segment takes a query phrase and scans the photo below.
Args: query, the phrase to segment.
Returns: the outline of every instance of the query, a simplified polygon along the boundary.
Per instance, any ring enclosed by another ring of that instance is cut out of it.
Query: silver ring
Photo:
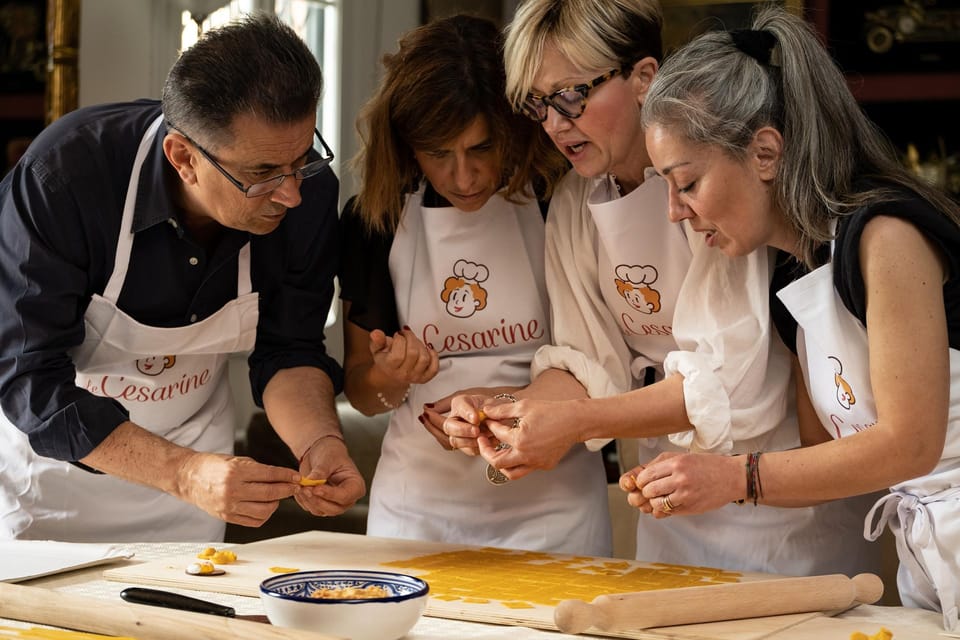
[[[513,421],[512,428],[517,429],[515,428],[519,428],[521,420],[519,417],[515,417]]]

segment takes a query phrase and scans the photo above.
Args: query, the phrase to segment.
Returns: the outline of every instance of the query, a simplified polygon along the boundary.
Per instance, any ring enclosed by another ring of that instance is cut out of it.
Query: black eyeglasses
[[[182,131],[179,132],[195,146],[200,153],[226,178],[248,198],[260,197],[269,193],[280,187],[286,177],[291,176],[300,181],[315,176],[330,164],[334,158],[334,154],[322,137],[319,131],[315,129],[314,133],[319,140],[325,154],[319,159],[308,163],[291,173],[277,175],[263,181],[246,186],[227,172],[211,154]]]
[[[528,117],[538,122],[543,122],[547,117],[548,106],[553,108],[563,116],[573,119],[579,118],[584,112],[588,96],[591,90],[619,73],[621,69],[617,68],[609,71],[585,84],[580,84],[560,89],[546,96],[528,93],[521,107],[521,111]]]

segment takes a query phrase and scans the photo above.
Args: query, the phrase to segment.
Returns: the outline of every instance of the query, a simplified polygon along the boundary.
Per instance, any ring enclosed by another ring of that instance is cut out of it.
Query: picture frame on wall
[[[766,1],[718,0],[707,2],[699,0],[661,0],[664,18],[663,33],[664,54],[667,54],[697,36],[709,30],[725,30],[746,28],[750,26],[754,13],[760,5],[766,4]],[[799,15],[803,13],[803,0],[782,0],[778,3]]]

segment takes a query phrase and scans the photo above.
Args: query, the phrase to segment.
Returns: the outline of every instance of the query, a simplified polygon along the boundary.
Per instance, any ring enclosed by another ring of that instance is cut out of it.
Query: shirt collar
[[[169,169],[168,162],[163,150],[163,141],[168,129],[164,122],[158,130],[141,170],[135,206],[132,229],[134,233],[144,230],[162,222],[166,222],[173,218],[179,221],[178,209],[173,200],[170,189],[167,188],[167,173]]]

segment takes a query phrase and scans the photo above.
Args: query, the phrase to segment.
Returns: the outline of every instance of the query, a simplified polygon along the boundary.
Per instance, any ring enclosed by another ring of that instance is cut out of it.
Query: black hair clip
[[[730,31],[731,38],[735,46],[744,53],[752,57],[764,65],[769,65],[773,48],[777,43],[777,38],[773,33],[767,30],[758,30],[742,29]]]

